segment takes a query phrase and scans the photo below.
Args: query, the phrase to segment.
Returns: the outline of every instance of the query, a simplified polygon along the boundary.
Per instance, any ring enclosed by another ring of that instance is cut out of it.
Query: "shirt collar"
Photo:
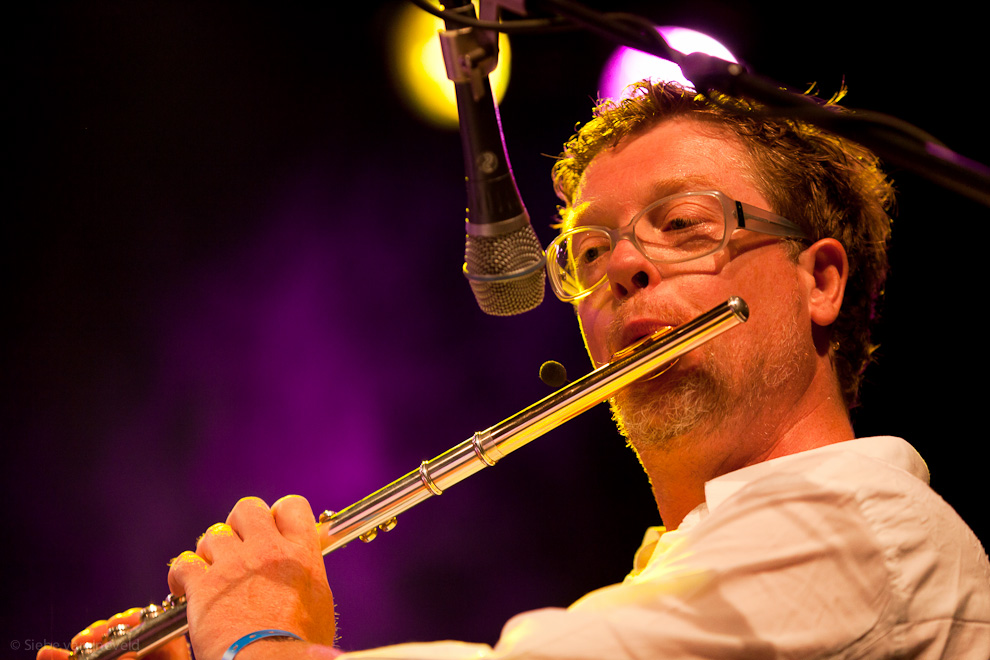
[[[877,436],[840,442],[759,463],[736,470],[706,482],[705,487],[707,510],[712,511],[728,498],[750,483],[768,474],[779,470],[788,463],[806,459],[810,456],[817,455],[827,456],[832,453],[849,451],[890,464],[911,474],[925,483],[929,483],[929,471],[923,459],[911,445],[902,439],[890,436]]]
[[[778,471],[787,464],[818,455],[824,456],[839,452],[852,452],[884,462],[911,474],[925,483],[929,483],[929,471],[924,461],[914,448],[902,439],[890,436],[878,436],[840,442],[748,466],[713,479],[705,483],[706,500],[686,515],[678,529],[669,532],[663,527],[652,527],[647,530],[642,544],[634,558],[634,569],[627,579],[633,578],[646,568],[652,556],[658,549],[662,551],[680,536],[704,520],[712,510],[747,485],[768,474]]]

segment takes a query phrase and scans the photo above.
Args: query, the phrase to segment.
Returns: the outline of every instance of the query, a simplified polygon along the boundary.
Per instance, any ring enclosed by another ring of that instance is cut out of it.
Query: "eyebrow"
[[[675,177],[654,181],[647,189],[650,199],[644,203],[644,207],[653,201],[682,192],[709,190],[717,190],[718,188],[710,177],[702,175],[689,175],[681,177]],[[561,208],[561,230],[565,231],[577,226],[595,224],[585,219],[589,216],[592,221],[595,217],[594,200],[580,203],[574,207]],[[624,220],[629,221],[632,216]]]
[[[655,182],[650,188],[651,194],[651,200],[655,201],[664,197],[684,192],[700,191],[705,190],[717,190],[718,188],[715,183],[710,177],[701,175],[690,175],[686,176],[667,179]]]

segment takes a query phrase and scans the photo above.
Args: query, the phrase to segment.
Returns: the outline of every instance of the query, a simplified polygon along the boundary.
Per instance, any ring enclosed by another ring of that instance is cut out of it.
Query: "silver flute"
[[[660,330],[614,356],[611,362],[570,383],[529,407],[470,438],[354,504],[338,512],[326,511],[321,515],[317,526],[323,554],[328,554],[355,539],[371,541],[378,532],[392,530],[399,514],[487,467],[495,465],[500,459],[567,421],[606,400],[631,383],[668,367],[682,355],[748,319],[749,309],[740,297],[732,298],[677,328]],[[109,629],[101,644],[86,643],[75,649],[70,657],[74,660],[110,660],[132,652],[139,658],[186,632],[188,628],[185,599],[169,596],[160,606],[152,604],[142,610],[140,623],[132,627],[121,625]]]

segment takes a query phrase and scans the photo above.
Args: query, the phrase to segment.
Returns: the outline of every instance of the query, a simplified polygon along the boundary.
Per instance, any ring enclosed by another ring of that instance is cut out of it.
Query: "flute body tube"
[[[551,430],[613,396],[630,383],[653,374],[693,349],[748,319],[749,309],[741,298],[733,297],[711,310],[672,330],[655,333],[614,357],[611,362],[574,381],[529,407],[468,439],[345,509],[322,514],[317,527],[324,556],[358,538],[369,541],[381,529],[391,529],[398,515],[485,468]],[[72,656],[78,660],[110,660],[126,653],[134,653],[140,657],[187,631],[184,600],[173,602],[167,598],[161,607],[152,605],[145,609],[144,621],[133,628],[113,635],[102,645],[77,650]]]
[[[387,523],[404,511],[489,466],[538,437],[611,397],[628,384],[645,376],[748,318],[748,308],[741,298],[735,297],[668,333],[653,336],[638,345],[637,349],[593,371],[513,416],[481,432],[432,460],[423,462],[420,467],[342,511],[325,515],[320,524],[321,544],[325,555],[367,532]]]

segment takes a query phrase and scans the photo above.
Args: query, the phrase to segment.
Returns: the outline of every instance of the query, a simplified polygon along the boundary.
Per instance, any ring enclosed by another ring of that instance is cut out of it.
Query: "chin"
[[[711,371],[703,369],[692,369],[685,373],[676,367],[672,371],[655,379],[632,384],[610,400],[613,416],[619,430],[636,449],[671,449],[678,439],[718,427],[728,416],[731,407],[728,387],[724,380]]]

